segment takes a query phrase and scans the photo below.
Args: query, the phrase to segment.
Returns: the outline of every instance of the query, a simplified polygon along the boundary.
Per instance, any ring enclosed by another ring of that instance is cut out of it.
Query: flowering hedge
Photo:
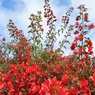
[[[70,20],[70,16],[74,8],[72,7],[68,10],[65,16],[62,16],[62,24],[60,28],[56,33],[56,28],[55,23],[57,20],[50,6],[49,1],[50,0],[45,0],[44,12],[44,16],[47,20],[47,25],[49,29],[46,35],[45,45],[43,45],[42,40],[43,40],[42,35],[45,31],[43,28],[42,23],[41,25],[42,21],[41,13],[39,10],[37,14],[32,14],[29,19],[30,19],[29,31],[28,32],[31,36],[29,39],[25,37],[24,33],[16,27],[12,20],[9,20],[8,28],[10,37],[12,38],[12,41],[8,44],[5,37],[3,37],[0,43],[0,95],[94,95],[95,93],[95,70],[93,50],[93,44],[91,41],[91,39],[86,36],[89,31],[95,28],[94,23],[90,24],[88,17],[87,9],[83,4],[78,7],[79,13],[75,20],[75,24],[69,24]],[[59,47],[56,49],[54,49],[54,42],[55,44],[57,38],[56,37],[62,35],[64,30],[66,33],[63,38],[62,41],[59,41]],[[70,47],[70,48],[73,52],[73,54],[72,55],[64,56],[63,57],[64,53],[63,49],[67,47],[65,46],[69,43]],[[71,44],[68,39],[68,38],[72,33],[75,37],[73,42]],[[10,56],[11,54],[12,58]]]

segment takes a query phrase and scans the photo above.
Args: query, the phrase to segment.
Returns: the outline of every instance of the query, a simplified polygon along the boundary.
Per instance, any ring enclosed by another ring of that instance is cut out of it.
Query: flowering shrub
[[[29,19],[30,19],[29,31],[28,33],[32,36],[28,39],[24,36],[23,32],[16,27],[12,20],[9,20],[8,28],[10,36],[13,40],[9,43],[7,43],[5,37],[2,38],[0,45],[0,95],[94,95],[95,91],[95,73],[94,56],[92,59],[93,53],[93,44],[90,39],[86,35],[90,30],[95,28],[94,24],[90,24],[88,17],[87,8],[85,8],[85,5],[81,5],[78,7],[79,13],[77,17],[76,16],[75,24],[70,25],[69,23],[70,19],[70,16],[73,10],[72,6],[67,12],[65,16],[62,16],[62,24],[60,29],[56,32],[56,28],[55,24],[57,20],[50,6],[49,1],[50,0],[45,0],[44,12],[44,16],[47,20],[47,25],[49,28],[48,32],[46,33],[47,37],[46,35],[45,45],[43,47],[42,39],[43,41],[42,35],[44,31],[42,24],[41,25],[42,21],[41,13],[39,10],[37,14],[32,14]],[[59,47],[56,49],[54,49],[54,44],[57,40],[56,36],[60,36],[63,32],[65,30],[66,30],[66,34],[64,35],[64,39],[61,39],[63,40],[59,42]],[[73,55],[63,56],[64,54],[63,48],[66,48],[66,44],[70,44],[70,48],[73,52]],[[71,45],[68,39],[68,37],[72,34],[76,35],[75,36],[74,40]],[[8,55],[12,55],[12,59],[10,56]]]

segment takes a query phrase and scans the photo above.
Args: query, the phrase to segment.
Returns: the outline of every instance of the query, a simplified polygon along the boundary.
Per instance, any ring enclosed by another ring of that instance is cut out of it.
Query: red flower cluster
[[[95,72],[91,75],[87,76],[90,78],[88,79],[87,79],[84,77],[80,79],[80,76],[84,75],[80,73],[82,71],[78,72],[75,73],[77,74],[73,74],[73,72],[74,68],[76,71],[82,68],[79,68],[81,67],[75,68],[75,65],[69,63],[67,66],[65,71],[63,71],[63,75],[62,75],[61,79],[57,79],[57,78],[56,74],[53,78],[50,78],[50,76],[47,78],[45,78],[41,71],[42,68],[36,64],[34,63],[29,63],[25,64],[23,61],[21,64],[10,64],[9,71],[8,69],[7,73],[2,71],[0,73],[0,91],[1,89],[0,95],[5,95],[9,93],[11,95],[43,95],[57,95],[55,94],[62,95],[75,95],[83,93],[87,95],[91,95],[91,88],[89,88],[89,85],[93,87],[95,86]],[[82,72],[86,72],[84,69]],[[91,79],[94,82],[90,82]],[[77,64],[76,64],[77,66],[79,65]],[[73,69],[70,69],[71,67]],[[66,73],[67,71],[69,72],[67,73]],[[65,59],[64,60],[65,62]],[[88,69],[87,70],[88,72]],[[70,70],[70,73],[69,71]]]

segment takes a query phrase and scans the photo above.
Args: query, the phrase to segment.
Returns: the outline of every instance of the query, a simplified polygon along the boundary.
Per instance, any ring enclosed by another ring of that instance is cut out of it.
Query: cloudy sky
[[[8,40],[8,35],[7,26],[9,19],[12,19],[14,22],[18,27],[18,28],[23,30],[26,35],[27,29],[29,22],[29,20],[28,19],[31,13],[36,13],[36,11],[41,11],[39,10],[43,11],[44,1],[45,0],[0,0],[0,34],[3,36],[7,37]],[[51,2],[52,9],[53,9],[56,16],[57,16],[58,20],[60,20],[62,15],[64,15],[67,10],[68,9],[73,6],[74,7],[76,8],[77,7],[81,4],[85,4],[87,6],[89,14],[89,18],[95,25],[95,0],[50,0]],[[95,46],[95,35],[94,37],[95,33],[92,30],[89,34],[89,35],[92,39]],[[74,12],[73,15],[75,15]],[[76,9],[75,12],[76,14]],[[73,16],[72,17],[73,19]]]

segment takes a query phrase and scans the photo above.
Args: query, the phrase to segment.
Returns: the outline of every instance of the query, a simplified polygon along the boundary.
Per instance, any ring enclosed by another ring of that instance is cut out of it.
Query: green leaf
[[[62,46],[66,49],[67,49],[66,46]]]
[[[65,40],[65,42],[70,44],[71,43],[67,40]]]

